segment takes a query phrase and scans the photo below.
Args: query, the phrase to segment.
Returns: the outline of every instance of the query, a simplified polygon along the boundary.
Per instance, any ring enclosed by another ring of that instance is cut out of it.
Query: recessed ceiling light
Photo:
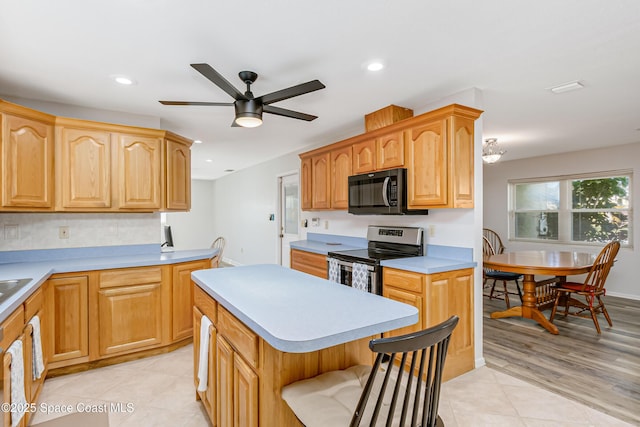
[[[584,85],[582,84],[578,81],[572,81],[574,82],[570,82],[549,88],[550,91],[556,94],[572,91],[577,90],[584,88]]]
[[[206,159],[205,161],[209,163],[213,162],[213,160],[211,159]]]
[[[111,78],[112,78],[118,83],[122,85],[133,85],[137,82],[131,78],[123,75],[112,75]]]
[[[372,62],[367,65],[367,69],[370,71],[379,71],[383,69],[384,67],[384,66],[381,62],[377,61],[373,61],[375,62]]]
[[[196,144],[200,144],[203,142],[200,140],[194,140],[194,143]]]

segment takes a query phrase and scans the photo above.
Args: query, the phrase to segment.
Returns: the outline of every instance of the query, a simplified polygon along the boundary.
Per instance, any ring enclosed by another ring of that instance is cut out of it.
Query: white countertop
[[[62,259],[52,259],[44,261],[33,261],[31,256],[28,261],[22,262],[0,263],[0,280],[28,278],[33,279],[15,294],[0,305],[0,322],[4,321],[7,317],[48,279],[52,274],[61,273],[123,268],[143,266],[172,264],[212,258],[218,253],[218,249],[188,250],[184,251],[145,253],[137,254],[117,255],[117,249],[112,249],[108,255],[98,256],[78,256]],[[89,247],[85,253],[91,255],[96,255]],[[56,250],[50,250],[46,253],[55,253]]]
[[[273,347],[283,352],[300,353],[314,351],[414,324],[418,321],[418,312],[415,307],[322,279],[277,265],[267,264],[203,270],[192,273],[192,279],[206,292]]]

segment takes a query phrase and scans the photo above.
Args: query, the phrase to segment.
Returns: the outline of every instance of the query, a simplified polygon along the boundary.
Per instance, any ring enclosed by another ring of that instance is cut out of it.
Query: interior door
[[[299,176],[298,172],[279,177],[279,214],[280,264],[286,267],[290,267],[290,242],[299,239],[299,219],[300,215],[299,192]]]

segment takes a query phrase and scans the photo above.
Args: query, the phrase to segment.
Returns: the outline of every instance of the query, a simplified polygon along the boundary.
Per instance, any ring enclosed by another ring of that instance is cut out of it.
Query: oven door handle
[[[390,207],[389,201],[388,198],[388,191],[389,183],[391,179],[389,176],[384,179],[382,193],[383,201],[385,206]]]

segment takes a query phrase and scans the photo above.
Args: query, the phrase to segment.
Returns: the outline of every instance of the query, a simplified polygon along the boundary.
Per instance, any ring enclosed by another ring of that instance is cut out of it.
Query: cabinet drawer
[[[258,366],[258,352],[259,340],[258,336],[224,308],[220,307],[218,315],[218,326],[219,334],[223,335],[227,340],[248,363],[256,369]]]
[[[391,286],[417,293],[422,293],[423,289],[423,283],[422,281],[423,275],[416,273],[406,271],[386,268],[383,268],[383,288],[386,286]]]
[[[217,325],[218,321],[217,310],[217,303],[204,291],[197,285],[193,285],[194,287],[194,304],[198,309],[203,314],[207,316],[211,322]]]
[[[3,333],[2,338],[0,342],[0,346],[3,352],[10,346],[12,342],[16,340],[21,333],[24,327],[24,310],[22,304],[2,323],[1,328]]]
[[[115,270],[108,270],[100,273],[100,289],[119,286],[126,286],[151,283],[156,283],[161,282],[162,278],[161,268],[158,265],[153,267],[131,268]]]
[[[34,315],[38,313],[38,311],[42,309],[44,305],[44,287],[41,287],[25,301],[25,315],[24,319],[25,323],[29,322]]]
[[[327,279],[327,261],[325,255],[319,254],[296,250],[291,250],[291,268],[300,271]]]

